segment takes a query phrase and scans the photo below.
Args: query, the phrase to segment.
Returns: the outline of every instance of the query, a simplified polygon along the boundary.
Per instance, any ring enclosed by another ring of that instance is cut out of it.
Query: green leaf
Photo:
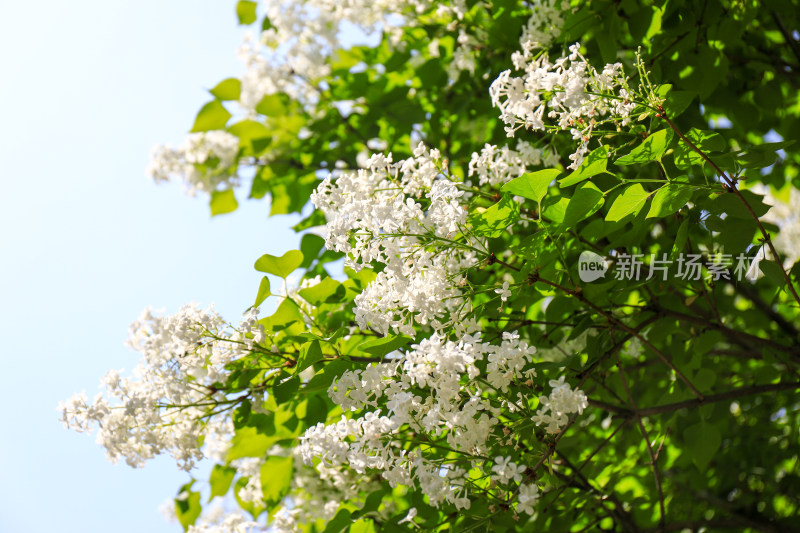
[[[199,492],[191,491],[193,481],[180,487],[178,496],[175,500],[176,517],[186,532],[192,524],[193,525],[202,512],[202,507],[200,503],[201,496]]]
[[[703,208],[714,214],[725,213],[731,217],[743,219],[752,219],[752,215],[740,198],[735,193],[725,192],[712,199],[709,203],[702,205]],[[741,195],[753,211],[757,217],[761,217],[767,213],[771,206],[763,201],[763,196],[748,190],[740,190]]]
[[[204,105],[200,110],[197,115],[193,126],[190,132],[199,132],[224,129],[228,121],[232,116],[219,100],[214,100]]]
[[[367,513],[373,512],[378,510],[383,502],[383,500],[386,495],[386,488],[381,488],[370,493],[364,501],[364,505],[359,511],[358,515],[363,515]]]
[[[676,254],[683,252],[683,247],[686,246],[686,242],[689,237],[689,218],[685,219],[678,228],[678,230],[675,234],[675,244],[672,245],[672,252]]]
[[[619,221],[630,215],[636,215],[643,207],[649,195],[649,193],[643,188],[641,184],[636,183],[628,188],[620,195],[615,200],[606,216],[605,220],[611,222]]]
[[[236,101],[239,99],[241,91],[241,81],[236,78],[228,78],[219,83],[212,89],[209,92],[218,99],[224,101]]]
[[[274,331],[279,331],[287,328],[287,326],[293,325],[292,330],[299,329],[301,331],[304,329],[303,324],[303,316],[300,312],[296,303],[289,298],[285,298],[278,307],[274,314],[258,321],[267,329]]]
[[[657,6],[641,5],[629,18],[629,26],[631,35],[637,40],[647,44],[653,36],[657,34],[661,28],[663,12]]]
[[[413,339],[404,335],[394,336],[389,335],[385,337],[369,340],[358,346],[358,349],[362,351],[370,354],[376,357],[382,357],[410,343]]]
[[[234,427],[237,430],[247,425],[247,424],[252,413],[252,406],[249,400],[245,399],[235,410],[233,413],[232,419]],[[242,380],[245,387],[246,386],[249,384],[251,377],[246,377]],[[228,382],[237,381],[236,379],[229,378]],[[238,386],[235,388],[244,388],[244,387]]]
[[[670,184],[664,186],[657,190],[653,198],[650,209],[646,218],[660,217],[664,217],[675,213],[688,202],[692,195],[691,188]]]
[[[497,237],[502,234],[506,228],[516,222],[519,218],[519,205],[510,194],[505,194],[499,201],[487,209],[470,217],[470,221],[476,234],[492,237]]]
[[[639,145],[628,154],[616,160],[614,164],[621,165],[641,164],[651,161],[659,160],[669,145],[671,141],[673,133],[671,129],[662,129],[650,135]]]
[[[564,178],[559,180],[559,184],[563,187],[574,185],[584,180],[606,171],[609,154],[609,147],[604,145],[594,150],[585,156],[584,159],[576,170]]]
[[[262,457],[266,452],[276,441],[275,437],[261,433],[255,428],[249,426],[245,426],[236,431],[230,448],[227,453],[226,460],[229,464],[233,460],[245,457]]]
[[[295,372],[299,373],[307,368],[323,359],[323,356],[319,342],[315,340],[309,343],[305,344],[302,348],[296,364]]]
[[[270,94],[263,97],[262,99],[256,107],[256,111],[261,114],[270,117],[279,117],[286,114],[286,110],[279,94]]]
[[[602,58],[605,63],[612,63],[616,62],[618,45],[617,40],[619,35],[617,27],[618,23],[618,18],[610,9],[607,13],[608,17],[604,20],[604,24],[596,29],[595,39],[600,50]]]
[[[666,113],[669,118],[673,118],[678,116],[686,110],[697,95],[697,93],[693,91],[672,91],[663,106]]]
[[[700,368],[692,378],[693,384],[700,390],[710,390],[716,381],[718,374],[709,368]],[[705,350],[707,353],[708,349]]]
[[[257,20],[256,7],[257,9],[257,2],[244,0],[240,0],[236,6],[236,11],[238,19],[240,25],[247,25],[251,24]]]
[[[255,302],[253,307],[257,307],[261,305],[265,299],[271,295],[269,278],[266,276],[264,276],[261,281],[259,287]]]
[[[371,519],[365,518],[361,518],[353,523],[350,528],[348,533],[375,533],[374,523]]]
[[[563,223],[564,227],[571,227],[600,209],[604,203],[604,193],[590,181],[578,188],[570,199],[565,212]]]
[[[544,218],[548,219],[555,224],[559,224],[563,223],[566,214],[566,210],[569,204],[569,198],[559,197],[558,201],[544,208],[543,213]]]
[[[218,464],[216,464],[212,469],[209,480],[210,492],[209,501],[215,497],[220,496],[224,496],[229,490],[237,470],[234,468]]]
[[[321,237],[312,233],[308,233],[302,236],[300,248],[304,256],[304,260],[300,267],[305,268],[309,268],[314,260],[314,259],[318,257],[320,251],[323,250],[326,241]]]
[[[324,530],[323,533],[339,533],[346,528],[349,527],[352,522],[352,513],[348,509],[340,508],[334,517],[329,521]]]
[[[233,190],[230,189],[222,191],[212,191],[210,201],[211,217],[219,215],[234,212],[238,207],[238,203],[235,197]]]
[[[328,406],[325,399],[320,395],[310,395],[308,399],[304,421],[306,427],[312,427],[319,423],[323,423],[327,420],[328,410]]]
[[[694,128],[685,133],[686,138],[699,149],[707,155],[711,153],[724,150],[727,146],[725,139],[718,133],[700,130]],[[676,166],[680,169],[687,169],[693,165],[703,165],[704,159],[692,147],[681,138],[674,150],[674,161]]]
[[[765,143],[748,148],[747,151],[736,154],[737,161],[745,168],[763,168],[774,164],[778,158],[777,151],[788,147],[794,144],[793,140],[770,143]]]
[[[717,237],[717,241],[723,248],[726,253],[730,253],[735,255],[745,251],[748,246],[753,243],[754,234],[758,233],[756,222],[752,218],[748,219],[742,219],[731,217],[727,217],[722,223],[722,228],[721,232]],[[711,219],[710,215],[707,220]]]
[[[741,166],[747,169],[757,169],[768,167],[772,165],[777,161],[778,157],[776,153],[769,153],[753,151],[748,152],[743,152],[736,154],[736,160]]]
[[[289,491],[291,484],[293,469],[293,457],[288,457],[270,456],[265,461],[260,471],[262,490],[267,503],[273,505],[279,502]]]
[[[284,279],[301,265],[303,261],[303,253],[298,250],[289,250],[283,256],[279,257],[268,254],[262,255],[256,262],[254,266],[257,271],[263,272],[275,275]]]
[[[240,142],[240,146],[243,150],[243,155],[250,156],[254,156],[262,153],[265,148],[271,143],[270,131],[263,123],[253,120],[246,119],[237,122],[228,127],[228,132],[239,137]]]
[[[701,422],[685,428],[684,435],[687,451],[690,455],[692,460],[700,472],[705,473],[710,462],[720,447],[722,441],[721,436],[716,427],[707,423]]]
[[[526,262],[532,262],[536,265],[538,265],[542,252],[546,250],[546,242],[549,237],[548,232],[541,230],[521,240],[520,244],[512,248],[513,252],[517,255],[526,259]]]
[[[695,91],[689,91],[671,90],[672,85],[668,84],[659,87],[656,92],[660,96],[666,98],[663,105],[667,118],[673,118],[677,117],[685,111],[697,95]]]
[[[298,293],[301,297],[309,303],[315,306],[330,302],[341,301],[345,295],[346,291],[342,284],[332,278],[329,277],[324,279],[319,283],[311,287],[301,289]]]
[[[331,383],[345,371],[352,368],[352,364],[342,359],[336,359],[325,363],[321,370],[308,382],[304,390],[307,392],[316,392],[326,390],[330,387]]]
[[[273,392],[274,398],[277,404],[281,404],[291,399],[300,386],[300,381],[299,377],[295,375],[278,384],[273,387]]]
[[[781,287],[786,284],[782,268],[775,262],[771,260],[762,260],[759,264],[759,268],[765,275],[768,278],[778,286]]]
[[[275,414],[251,414],[246,425],[236,428],[230,447],[226,456],[227,463],[242,457],[261,457],[278,441],[291,437],[292,433],[286,428],[275,423]]]
[[[540,204],[546,193],[550,184],[561,172],[555,169],[546,169],[531,173],[527,173],[506,183],[501,189],[501,191],[526,198],[534,201]]]

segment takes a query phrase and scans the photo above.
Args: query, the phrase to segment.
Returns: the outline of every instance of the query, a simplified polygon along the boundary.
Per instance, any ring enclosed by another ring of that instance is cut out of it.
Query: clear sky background
[[[243,71],[234,55],[244,31],[236,26],[233,0],[44,0],[34,1],[0,1],[0,329],[0,373],[3,403],[0,428],[0,533],[153,533],[181,531],[178,524],[167,524],[156,509],[188,479],[169,458],[162,458],[139,470],[109,463],[94,438],[64,430],[57,418],[56,403],[83,389],[92,397],[98,390],[99,379],[108,369],[133,369],[138,355],[123,346],[129,324],[148,304],[174,313],[183,302],[213,303],[225,317],[234,322],[255,297],[260,276],[251,266],[262,253],[280,254],[298,243],[288,227],[297,220],[287,216],[268,220],[265,201],[240,201],[239,212],[210,219],[206,197],[188,198],[178,184],[157,187],[143,174],[152,145],[164,142],[179,143],[216,82]]]

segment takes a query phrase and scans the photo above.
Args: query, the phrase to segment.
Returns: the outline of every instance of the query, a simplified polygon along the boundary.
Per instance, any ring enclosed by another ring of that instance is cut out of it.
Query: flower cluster
[[[568,423],[570,414],[581,414],[588,405],[588,400],[584,392],[578,389],[573,390],[564,380],[564,375],[558,380],[550,380],[549,385],[553,388],[549,396],[539,396],[540,407],[533,419],[537,424],[546,426],[546,430],[550,433],[558,433]]]
[[[565,15],[570,6],[569,0],[533,0],[529,2],[532,14],[523,30],[520,40],[521,48],[529,50],[536,48],[545,49],[560,36],[565,20]]]
[[[189,526],[187,533],[254,533],[257,531],[264,531],[256,522],[249,520],[240,512],[227,512],[220,508],[218,512],[204,516],[202,520],[195,524]]]
[[[541,149],[523,141],[519,141],[515,150],[506,145],[500,147],[490,144],[486,144],[480,153],[474,152],[469,163],[468,176],[471,177],[477,175],[479,185],[498,186],[520,176],[535,166],[555,167],[559,162],[558,157],[551,149]]]
[[[458,45],[453,52],[453,61],[447,65],[448,76],[450,80],[456,80],[461,72],[465,71],[474,76],[476,65],[476,56],[474,52],[475,48],[479,41],[473,36],[469,34],[462,29],[459,33],[457,40]],[[438,57],[438,49],[436,54]]]
[[[373,155],[368,162],[368,168],[339,175],[335,181],[329,175],[311,196],[313,204],[325,213],[327,220],[326,248],[347,254],[347,265],[357,271],[375,262],[386,266],[356,299],[355,319],[361,328],[372,328],[382,333],[391,331],[414,335],[413,324],[430,325],[437,331],[456,323],[469,327],[463,319],[468,309],[457,283],[464,270],[476,264],[475,242],[467,237],[457,242],[453,239],[464,232],[466,211],[461,203],[465,195],[459,184],[446,178],[438,150],[429,150],[420,142],[412,158],[394,163],[391,156]]]
[[[247,313],[238,330],[232,330],[212,309],[202,310],[193,305],[185,305],[176,315],[154,316],[148,308],[131,327],[128,345],[143,355],[131,378],[124,378],[116,371],[109,372],[102,381],[106,392],[89,401],[83,392],[58,405],[65,425],[80,432],[91,432],[97,425],[97,441],[105,447],[109,459],[114,463],[122,457],[131,467],[141,467],[148,460],[162,453],[170,453],[184,470],[190,470],[196,461],[204,457],[200,444],[205,439],[211,456],[221,456],[232,432],[230,420],[223,415],[208,416],[208,405],[226,401],[226,396],[214,388],[215,383],[225,382],[228,372],[225,367],[229,362],[250,352],[256,344],[264,341],[264,329],[255,320],[257,309]]]
[[[361,491],[370,492],[381,488],[377,482],[350,469],[332,468],[323,463],[312,466],[306,466],[297,448],[284,448],[277,445],[268,451],[268,455],[291,457],[294,462],[288,500],[274,512],[268,527],[246,519],[237,511],[229,515],[219,506],[212,507],[209,511],[205,511],[191,531],[199,533],[252,533],[266,531],[277,533],[296,533],[303,524],[313,523],[319,520],[328,521],[334,517],[341,503],[355,499]],[[238,478],[248,482],[239,488],[235,496],[238,501],[253,505],[257,508],[264,505],[264,494],[261,480],[264,469],[270,467],[266,462],[267,456],[236,459],[229,464],[236,469]],[[170,501],[167,508],[171,511],[175,504]],[[392,509],[387,505],[382,514]]]
[[[364,415],[351,418],[344,416],[337,422],[329,425],[319,424],[307,430],[302,438],[299,453],[308,465],[315,464],[333,469],[351,469],[360,474],[376,471],[392,485],[416,485],[435,507],[446,501],[461,509],[471,506],[469,480],[486,477],[477,456],[485,453],[503,437],[498,418],[503,412],[499,405],[512,403],[503,399],[509,385],[533,374],[529,366],[535,349],[529,346],[515,333],[505,333],[499,345],[482,342],[479,336],[464,336],[458,343],[435,335],[422,341],[400,359],[345,373],[330,386],[329,395],[333,401],[350,411],[360,411]],[[429,443],[441,439],[451,449],[461,451],[474,458],[466,463],[433,458],[418,449],[408,453],[402,443],[408,434],[406,427]],[[511,487],[511,483],[520,484],[526,468],[507,456],[496,459],[489,478],[496,483]],[[518,503],[521,512],[531,513],[538,496],[538,487],[522,484]],[[556,409],[567,409],[562,386],[551,401]],[[477,366],[480,361],[489,362],[484,373]]]
[[[190,134],[178,148],[173,148],[167,145],[158,146],[153,150],[147,172],[157,182],[168,181],[173,178],[179,178],[183,180],[190,195],[194,195],[198,191],[210,193],[220,188],[231,188],[238,184],[236,172],[236,159],[239,149],[239,138],[221,130],[208,131]]]
[[[525,46],[522,51],[514,56],[515,69],[523,71],[522,76],[513,76],[510,70],[503,71],[489,88],[493,105],[501,111],[500,118],[506,125],[507,135],[512,138],[521,127],[531,130],[567,130],[578,143],[576,151],[570,156],[571,164],[568,168],[578,168],[588,150],[588,145],[594,128],[605,120],[617,121],[627,124],[636,105],[620,63],[608,64],[600,71],[596,70],[580,52],[580,44],[576,43],[569,47],[569,54],[551,62],[546,52],[535,53],[531,45]]]
[[[381,29],[390,35],[398,33],[401,27],[416,22],[403,15],[409,12],[421,13],[434,7],[439,15],[462,18],[467,8],[462,0],[447,4],[437,4],[428,0],[403,0],[399,1],[381,0],[349,0],[342,2],[331,0],[265,2],[268,25],[257,39],[248,33],[238,55],[247,68],[241,79],[241,93],[239,102],[245,110],[252,112],[264,96],[277,93],[286,93],[295,101],[313,105],[318,97],[317,80],[331,74],[330,57],[341,45],[340,35],[348,26],[357,28],[368,36]],[[457,62],[460,70],[474,70],[474,59],[465,51]],[[394,44],[403,45],[398,37]]]

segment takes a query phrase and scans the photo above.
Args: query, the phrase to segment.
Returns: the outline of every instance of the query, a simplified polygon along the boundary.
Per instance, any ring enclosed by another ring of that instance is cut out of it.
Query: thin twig
[[[660,511],[659,524],[661,530],[663,530],[665,523],[665,505],[660,473],[657,463],[657,458],[654,452],[646,429],[643,423],[641,415],[638,409],[628,386],[621,359],[617,353],[618,369],[622,384],[632,408],[638,425],[641,432],[651,459],[651,464],[654,476],[655,483],[659,498],[659,507]]]
[[[800,389],[800,382],[792,382],[788,383],[766,384],[738,388],[721,393],[705,396],[703,400],[694,399],[655,406],[640,408],[635,412],[628,408],[589,398],[588,402],[591,406],[611,412],[624,417],[630,417],[636,414],[647,416],[667,413],[686,408],[694,408],[709,404],[770,392],[790,391]]]
[[[684,382],[698,399],[702,399],[703,395],[693,384],[672,362],[668,357],[651,343],[637,331],[590,301],[578,290],[571,290],[556,283],[540,277],[536,277],[534,281],[539,281],[558,289],[578,299],[587,305],[591,307],[610,321],[635,337],[645,346],[655,353],[676,375],[680,380]]]
[[[800,306],[800,296],[796,291],[789,275],[782,263],[780,257],[772,242],[770,235],[766,230],[750,205],[737,187],[735,179],[730,177],[700,149],[682,133],[678,127],[667,116],[663,108],[659,108],[658,117],[663,119],[670,127],[688,146],[702,157],[705,161],[709,163],[712,167],[726,183],[725,190],[734,194],[738,197],[756,223],[762,236],[764,242],[769,248],[775,261],[780,268],[787,286],[790,292]]]

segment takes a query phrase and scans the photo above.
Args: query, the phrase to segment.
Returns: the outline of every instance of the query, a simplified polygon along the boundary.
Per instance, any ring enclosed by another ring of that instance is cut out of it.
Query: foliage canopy
[[[236,327],[209,310],[188,306],[172,317],[146,314],[132,327],[130,344],[143,355],[139,373],[128,379],[111,372],[104,380],[108,393],[91,401],[79,395],[63,404],[64,422],[83,432],[96,427],[111,459],[141,466],[154,455],[170,452],[187,471],[202,457],[216,462],[209,480],[192,480],[180,488],[173,512],[187,531],[452,531],[794,531],[800,511],[800,334],[800,154],[794,141],[800,137],[800,7],[796,1],[659,0],[391,2],[300,0],[274,3],[237,2],[236,15],[257,34],[240,49],[247,73],[216,84],[182,147],[155,149],[151,172],[157,180],[184,179],[190,193],[208,194],[212,215],[232,213],[243,199],[268,199],[270,215],[301,213],[297,250],[268,250],[254,264],[265,275],[251,307]],[[213,520],[204,509],[215,496],[228,501],[228,513]],[[261,318],[257,308],[274,301],[276,312]]]

